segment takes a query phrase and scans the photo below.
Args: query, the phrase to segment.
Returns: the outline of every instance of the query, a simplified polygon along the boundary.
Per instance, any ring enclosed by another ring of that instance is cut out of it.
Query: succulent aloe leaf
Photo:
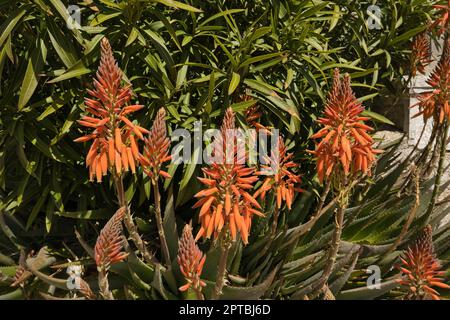
[[[303,275],[303,279],[302,279],[295,284],[288,290],[284,290],[284,293],[293,293],[291,297],[293,299],[302,299],[306,295],[310,294],[314,288],[315,284],[322,274],[324,265],[328,256],[326,254],[323,259],[319,262],[314,264],[311,268],[309,268],[306,275]],[[355,253],[359,252],[359,248],[355,245],[352,250],[351,250],[338,260],[334,266],[332,271],[331,276],[335,275],[350,262]]]
[[[0,300],[19,300],[24,298],[24,297],[22,289],[19,288],[11,292],[6,294],[0,295]]]
[[[281,273],[283,275],[285,275],[295,271],[298,269],[306,269],[306,267],[312,265],[322,257],[323,257],[324,252],[323,251],[319,251],[319,252],[314,253],[298,259],[293,261],[291,261],[283,265]]]
[[[262,297],[265,293],[272,283],[276,274],[278,268],[275,268],[262,283],[251,287],[245,287],[225,286],[223,289],[223,295],[219,298],[222,300],[256,300]]]
[[[367,194],[367,198],[371,198],[377,195],[377,194],[381,193],[386,197],[388,193],[398,180],[404,170],[407,164],[401,163],[393,170],[383,177],[377,181],[375,183],[369,190]]]
[[[30,269],[34,275],[42,281],[48,284],[57,288],[65,290],[69,290],[67,286],[67,279],[62,279],[49,276],[35,269]]]
[[[347,270],[333,282],[329,285],[329,288],[335,297],[338,294],[347,281],[351,275],[355,267],[359,257],[359,252],[356,252],[354,255],[352,260]]]
[[[243,251],[243,257],[245,258],[249,256],[251,256],[261,251],[261,250],[266,244],[268,240],[268,237],[263,237],[245,247]]]
[[[365,286],[363,287],[341,291],[339,295],[336,298],[339,300],[371,300],[381,296],[387,293],[391,290],[399,286],[395,279],[391,279],[380,284],[380,289],[373,288],[369,288]]]
[[[138,277],[147,283],[151,283],[154,278],[154,276],[155,270],[150,266],[146,264],[136,256],[134,252],[130,253],[127,259],[128,264],[130,269],[130,271],[134,272]]]
[[[436,209],[432,215],[430,222],[430,224],[434,227],[438,227],[442,222],[450,213],[450,206],[446,207],[441,206],[441,207],[436,208]]]
[[[294,226],[298,225],[303,222],[305,218],[310,211],[310,209],[314,202],[314,193],[309,190],[306,190],[298,196],[291,210],[288,215],[287,221],[289,226]]]
[[[13,277],[15,275],[16,271],[19,266],[15,265],[17,266],[0,266],[0,274],[1,274],[5,275],[9,277]]]
[[[175,215],[173,185],[171,185],[168,191],[168,195],[163,219],[163,226],[168,246],[170,254],[172,258],[177,256],[178,246],[178,234]]]
[[[155,271],[153,280],[151,284],[151,287],[155,289],[161,296],[164,300],[176,300],[177,298],[165,288],[163,281],[162,273],[163,271],[163,267],[159,264],[155,266]]]
[[[241,264],[243,248],[242,243],[239,241],[237,245],[236,253],[235,254],[232,261],[230,269],[230,273],[236,274],[240,271],[239,270]]]
[[[217,245],[217,247],[212,246],[208,252],[207,251],[207,256],[203,269],[202,275],[203,279],[208,280],[214,281],[216,280],[218,264],[219,264],[220,253],[220,249]]]
[[[261,271],[269,264],[270,260],[273,256],[273,253],[269,251],[264,257],[264,260],[260,261],[255,267],[250,269],[251,271],[251,273],[249,275],[250,280],[249,283],[253,283],[261,274]]]
[[[169,267],[169,268],[163,271],[162,272],[163,279],[165,280],[168,285],[168,286],[173,293],[176,294],[178,293],[178,289],[177,282],[176,278],[174,274],[174,270],[172,270],[172,267]]]
[[[377,255],[381,254],[385,252],[389,249],[390,245],[376,245],[362,244],[364,243],[359,244],[354,242],[345,241],[341,241],[340,245],[339,252],[345,253],[356,249],[360,250],[360,257],[365,257],[373,255]]]
[[[130,265],[128,265],[130,274],[132,279],[133,283],[138,286],[138,288],[145,290],[151,290],[151,286],[140,278],[132,269]]]

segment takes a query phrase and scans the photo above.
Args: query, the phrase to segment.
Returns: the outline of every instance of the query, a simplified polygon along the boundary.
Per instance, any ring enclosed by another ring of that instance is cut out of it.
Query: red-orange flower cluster
[[[432,28],[436,28],[438,35],[442,34],[448,30],[450,13],[450,1],[448,1],[447,4],[439,5],[441,4],[435,5],[432,7],[438,10],[437,15],[439,15],[439,18],[438,18],[432,23],[430,27]]]
[[[411,75],[416,77],[417,72],[424,74],[425,72],[425,67],[432,62],[431,57],[431,49],[430,40],[426,32],[422,32],[414,38],[412,45],[411,54]]]
[[[271,156],[265,158],[266,164],[261,166],[261,171],[256,172],[261,175],[268,175],[261,186],[255,194],[255,198],[259,195],[261,199],[264,199],[267,192],[274,189],[278,208],[281,208],[283,200],[285,201],[288,208],[291,209],[292,203],[296,192],[301,192],[303,190],[295,186],[301,183],[301,179],[299,175],[294,174],[291,170],[299,166],[292,161],[293,153],[287,153],[287,149],[281,136],[279,139],[277,145],[277,152],[273,151],[271,152]]]
[[[129,254],[122,251],[123,246],[122,227],[122,221],[126,212],[126,207],[122,207],[115,213],[102,229],[98,238],[97,239],[94,252],[96,264],[98,268],[105,271],[109,269],[110,265],[124,260]]]
[[[418,105],[420,111],[414,116],[416,117],[422,115],[425,121],[431,118],[437,123],[443,123],[444,119],[450,119],[450,108],[449,104],[450,96],[450,38],[445,42],[442,56],[439,62],[427,81],[427,84],[434,90],[421,93],[418,98],[419,102],[414,106]]]
[[[313,139],[322,139],[316,145],[315,151],[309,151],[317,157],[317,171],[319,179],[322,183],[327,178],[335,171],[346,176],[351,172],[355,174],[359,172],[366,173],[370,173],[370,169],[375,159],[375,154],[382,152],[372,148],[373,142],[372,138],[368,133],[372,128],[363,123],[370,119],[360,115],[364,108],[356,98],[351,88],[350,77],[348,74],[344,74],[343,80],[340,79],[339,70],[335,69],[332,89],[329,94],[323,117],[317,121],[325,127],[311,137]]]
[[[156,181],[160,175],[166,178],[170,178],[170,174],[160,169],[163,163],[171,159],[171,155],[169,155],[170,140],[167,136],[165,117],[166,115],[164,108],[160,108],[154,122],[149,134],[144,140],[144,154],[139,156],[139,160],[143,167],[144,172],[150,177]]]
[[[181,291],[186,291],[190,287],[197,291],[201,291],[202,286],[203,287],[207,285],[200,279],[203,267],[207,256],[203,254],[196,244],[192,234],[192,228],[190,225],[186,225],[183,230],[182,236],[179,242],[179,247],[178,252],[177,261],[180,267],[180,270],[187,282],[187,283],[178,289]]]
[[[445,275],[445,271],[439,271],[441,267],[438,261],[435,257],[432,239],[432,231],[431,226],[428,225],[423,231],[421,235],[404,253],[404,255],[401,259],[403,266],[399,268],[404,276],[402,280],[398,280],[399,283],[407,287],[408,292],[405,298],[412,300],[419,300],[428,299],[439,300],[439,293],[431,287],[437,287],[445,289],[450,289],[450,286],[444,283],[444,279],[440,277]]]
[[[253,168],[246,167],[242,162],[238,160],[237,147],[238,143],[235,136],[230,139],[230,132],[235,129],[235,116],[231,108],[227,108],[221,129],[221,133],[213,143],[213,149],[215,161],[207,168],[202,169],[205,175],[205,178],[198,178],[207,188],[194,195],[201,199],[193,206],[200,209],[199,217],[201,222],[201,227],[195,239],[202,237],[210,238],[212,236],[217,237],[224,227],[230,231],[232,239],[236,239],[238,231],[244,243],[247,244],[253,213],[262,216],[264,215],[257,210],[262,207],[249,192],[253,188],[254,184],[258,179]]]
[[[147,130],[132,123],[126,116],[141,109],[143,105],[128,105],[132,95],[130,87],[121,85],[122,73],[114,59],[111,47],[107,39],[103,38],[101,44],[101,59],[94,83],[95,90],[88,90],[88,93],[96,99],[85,98],[86,109],[93,116],[84,116],[78,122],[83,126],[88,127],[94,130],[91,134],[78,138],[74,142],[82,142],[94,140],[86,158],[86,165],[89,169],[89,175],[91,182],[95,177],[98,182],[102,182],[102,176],[106,175],[109,169],[115,168],[116,173],[119,174],[130,169],[134,173],[139,153],[134,135],[141,139]]]

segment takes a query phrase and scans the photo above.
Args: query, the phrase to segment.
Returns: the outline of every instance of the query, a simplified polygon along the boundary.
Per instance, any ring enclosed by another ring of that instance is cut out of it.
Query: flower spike
[[[281,136],[279,138],[277,145],[278,151],[276,152],[272,151],[270,157],[266,157],[265,160],[267,164],[261,166],[261,171],[257,172],[257,174],[264,175],[269,175],[255,194],[255,197],[259,195],[261,199],[264,199],[266,194],[270,190],[274,190],[278,208],[281,208],[282,202],[285,202],[290,211],[292,204],[296,192],[302,192],[303,190],[296,186],[301,183],[300,175],[294,174],[291,170],[299,166],[296,163],[292,161],[293,155],[292,153],[287,153],[287,149]]]
[[[408,247],[401,258],[402,266],[398,268],[402,271],[403,278],[397,282],[408,289],[405,299],[412,300],[422,300],[427,299],[440,300],[438,292],[431,287],[436,287],[450,290],[450,286],[444,283],[444,278],[445,272],[440,270],[441,266],[435,256],[432,238],[432,229],[430,225],[427,225],[419,237],[415,240],[413,244]]]
[[[424,74],[425,72],[425,67],[429,65],[432,62],[431,57],[431,47],[430,40],[426,33],[422,32],[414,38],[412,45],[411,62],[411,72],[412,76],[416,76],[417,72]]]
[[[350,82],[350,76],[346,73],[341,81],[339,70],[334,69],[333,85],[328,97],[323,117],[319,118],[318,122],[324,127],[310,137],[321,141],[316,143],[316,150],[309,152],[317,156],[317,171],[319,179],[321,183],[335,172],[332,178],[341,178],[352,174],[365,173],[370,174],[371,167],[375,160],[375,155],[382,152],[373,148],[373,138],[367,133],[374,129],[363,123],[370,118],[361,116],[364,109],[353,93]]]
[[[261,207],[253,195],[249,193],[255,183],[258,179],[253,168],[250,168],[241,163],[237,151],[238,139],[234,136],[230,136],[230,132],[235,128],[235,115],[231,108],[228,108],[225,113],[221,129],[221,133],[213,142],[213,150],[215,161],[213,161],[209,167],[201,169],[204,173],[204,177],[199,179],[207,188],[197,193],[195,197],[200,198],[193,207],[200,208],[199,216],[201,224],[201,227],[195,239],[202,237],[215,239],[224,228],[229,231],[233,240],[235,240],[239,231],[242,240],[244,244],[248,244],[248,237],[250,230],[252,217],[254,214],[264,216],[259,210]]]
[[[122,227],[122,221],[126,212],[126,208],[122,207],[116,212],[106,224],[101,231],[96,243],[94,252],[97,268],[103,271],[107,271],[112,264],[122,261],[129,255],[122,251],[123,246]]]
[[[86,90],[93,98],[85,98],[86,111],[93,116],[83,116],[77,123],[94,131],[73,141],[78,142],[93,141],[86,158],[86,165],[89,169],[89,177],[91,181],[101,182],[104,175],[111,171],[119,175],[124,171],[130,170],[135,173],[138,153],[136,139],[142,139],[147,130],[131,122],[126,116],[141,109],[143,105],[129,105],[132,95],[130,86],[121,85],[122,73],[115,61],[110,43],[105,37],[101,42],[101,58],[99,67],[94,80],[94,90]]]
[[[450,96],[450,39],[447,39],[447,41],[444,45],[444,49],[440,60],[430,76],[427,80],[427,83],[433,90],[423,92],[418,96],[419,102],[411,107],[418,106],[420,111],[413,116],[416,117],[422,115],[425,122],[426,121],[431,118],[437,123],[442,124],[444,120],[450,118],[450,108],[449,104]]]
[[[166,114],[164,108],[160,108],[155,119],[152,127],[148,135],[144,140],[144,153],[138,157],[145,173],[151,178],[156,180],[160,176],[166,178],[170,178],[169,174],[161,169],[163,163],[168,161],[172,158],[169,153],[170,141],[167,135],[165,118]]]
[[[177,261],[180,267],[180,270],[187,282],[187,283],[178,289],[181,291],[185,291],[192,287],[194,291],[200,293],[202,288],[206,286],[205,282],[203,282],[200,278],[204,264],[207,256],[203,254],[196,244],[194,238],[192,234],[192,226],[188,224],[184,227],[181,239],[179,241],[179,247],[178,252]]]

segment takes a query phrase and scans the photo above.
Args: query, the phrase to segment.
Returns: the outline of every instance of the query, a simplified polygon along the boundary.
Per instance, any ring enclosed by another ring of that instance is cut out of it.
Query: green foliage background
[[[373,98],[382,90],[394,88],[399,79],[408,72],[410,42],[413,36],[425,29],[432,2],[423,0],[344,1],[297,1],[293,0],[251,1],[230,0],[148,1],[73,1],[82,8],[81,29],[69,30],[66,25],[68,1],[54,0],[10,1],[0,0],[0,209],[3,214],[0,236],[0,252],[17,260],[20,247],[39,249],[44,243],[61,248],[61,240],[71,248],[78,248],[74,235],[74,225],[88,239],[94,241],[102,221],[110,217],[117,206],[111,182],[107,178],[103,184],[90,183],[83,159],[89,146],[72,142],[84,132],[75,122],[85,110],[83,99],[99,62],[99,41],[106,35],[115,51],[116,58],[135,94],[134,101],[146,107],[136,115],[140,124],[148,128],[158,108],[164,106],[169,114],[169,127],[192,129],[195,121],[202,121],[204,130],[218,125],[226,108],[230,105],[237,112],[241,125],[246,126],[241,112],[254,103],[258,104],[264,112],[262,124],[279,128],[288,140],[301,166],[306,188],[312,196],[297,199],[296,209],[302,211],[288,219],[287,225],[292,227],[305,220],[314,204],[320,188],[314,178],[314,166],[304,150],[312,147],[308,138],[316,128],[315,121],[323,109],[333,69],[337,67],[351,75],[354,89],[370,110]],[[165,183],[164,201],[173,200],[175,216],[180,220],[188,221],[194,217],[191,196],[200,188],[195,178],[200,173],[200,165],[169,166],[173,178]],[[148,211],[151,201],[150,182],[140,174],[126,177],[127,196],[131,203],[140,229],[155,246],[156,229]],[[381,29],[368,29],[366,8],[375,2],[382,9]],[[252,100],[243,103],[238,97],[250,88]],[[370,114],[381,123],[391,123],[380,115]],[[304,251],[297,249],[296,256],[303,256]],[[65,248],[59,254],[68,255]],[[256,265],[257,259],[246,268]]]

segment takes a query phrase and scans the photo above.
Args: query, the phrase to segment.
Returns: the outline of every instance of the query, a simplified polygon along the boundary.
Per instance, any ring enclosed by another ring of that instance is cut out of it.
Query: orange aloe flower
[[[450,95],[450,39],[449,38],[444,45],[443,52],[439,62],[428,79],[427,80],[427,84],[434,90],[421,93],[418,98],[419,102],[412,107],[419,105],[419,112],[414,117],[422,115],[425,121],[431,118],[437,123],[443,123],[444,119],[450,119],[450,107],[449,105]]]
[[[319,179],[321,183],[330,176],[332,172],[338,170],[338,174],[332,176],[337,176],[342,175],[347,176],[351,173],[356,174],[360,172],[370,174],[370,170],[372,165],[375,160],[375,154],[381,153],[381,150],[373,149],[373,138],[367,133],[374,129],[363,123],[371,118],[360,116],[364,108],[356,98],[351,88],[350,76],[346,73],[341,81],[339,72],[336,68],[334,72],[333,85],[328,97],[323,117],[319,118],[318,122],[325,126],[310,138],[321,140],[317,143],[315,151],[308,151],[316,156],[317,160],[317,170]]]
[[[250,231],[252,218],[253,214],[264,216],[261,212],[255,209],[261,209],[261,206],[249,192],[253,187],[258,178],[255,174],[254,168],[247,167],[238,160],[237,149],[238,142],[237,139],[230,140],[230,131],[235,129],[235,115],[230,107],[226,111],[221,129],[221,133],[213,143],[213,150],[216,159],[221,159],[216,162],[214,162],[207,168],[202,169],[206,177],[198,178],[207,188],[197,193],[195,197],[200,198],[192,208],[200,208],[199,218],[201,223],[201,227],[196,237],[196,240],[201,237],[210,238],[212,235],[215,239],[224,228],[230,232],[233,240],[235,241],[238,231],[244,244],[248,244],[248,236]]]
[[[106,272],[112,264],[122,261],[129,255],[122,251],[123,246],[122,227],[122,221],[126,212],[126,207],[122,207],[115,213],[102,229],[98,238],[97,239],[94,252],[97,268]]]
[[[177,260],[181,272],[186,279],[187,283],[179,288],[180,291],[185,291],[192,287],[195,291],[200,292],[202,288],[206,286],[206,284],[200,278],[204,264],[207,256],[203,254],[196,244],[192,234],[192,226],[187,224],[184,228],[181,239],[179,241],[179,246]]]
[[[94,83],[95,90],[86,90],[95,99],[85,98],[86,110],[93,116],[84,116],[77,122],[81,125],[93,129],[92,133],[74,140],[76,142],[84,142],[94,140],[86,158],[86,165],[89,169],[89,177],[92,182],[95,177],[98,182],[102,182],[102,176],[106,175],[108,171],[114,169],[118,175],[130,169],[134,173],[139,153],[135,137],[143,140],[143,134],[149,132],[145,129],[134,124],[126,116],[141,109],[143,105],[128,105],[132,95],[130,86],[121,85],[122,73],[115,61],[109,41],[104,37],[101,42],[101,59]]]
[[[282,138],[280,136],[277,144],[278,152],[272,151],[270,157],[265,157],[266,164],[261,166],[261,170],[256,174],[265,175],[269,174],[255,194],[255,197],[259,195],[261,199],[264,199],[266,194],[270,190],[274,190],[276,197],[277,207],[281,209],[282,202],[285,201],[288,208],[291,209],[292,203],[294,198],[295,192],[302,192],[303,190],[295,186],[301,183],[300,175],[294,174],[291,170],[299,166],[292,161],[293,153],[287,153],[287,149]]]
[[[416,76],[417,72],[424,74],[425,72],[425,67],[433,61],[430,59],[431,55],[431,49],[430,40],[426,33],[427,32],[422,32],[414,38],[412,45],[411,60],[411,72],[412,76]]]
[[[450,290],[450,286],[444,283],[445,279],[441,278],[446,273],[440,270],[441,266],[435,257],[432,239],[432,229],[429,224],[422,232],[419,238],[411,245],[407,249],[404,253],[403,257],[401,257],[402,267],[399,267],[404,277],[397,282],[406,287],[408,291],[405,298],[409,300],[420,300],[427,299],[440,300],[439,293],[431,287],[437,287]]]
[[[450,1],[448,1],[447,4],[439,5],[440,4],[434,5],[432,7],[438,10],[437,15],[439,15],[439,18],[438,18],[432,23],[430,27],[432,28],[436,28],[437,30],[438,35],[442,34],[448,29],[450,13]]]
[[[165,117],[166,114],[164,108],[160,108],[149,134],[148,137],[144,138],[144,151],[142,155],[139,155],[139,160],[145,173],[155,181],[156,181],[160,175],[166,178],[170,178],[170,174],[160,169],[163,163],[171,159],[171,155],[169,155],[170,140],[167,136]]]

